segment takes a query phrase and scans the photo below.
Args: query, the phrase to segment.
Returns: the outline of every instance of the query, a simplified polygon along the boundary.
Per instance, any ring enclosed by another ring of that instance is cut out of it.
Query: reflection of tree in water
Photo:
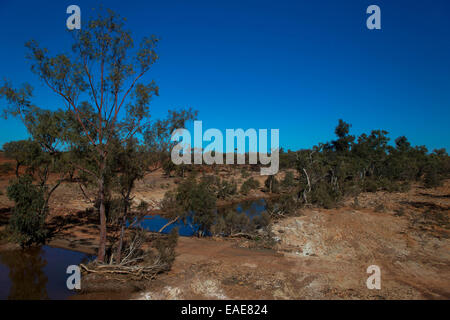
[[[10,293],[8,299],[14,300],[31,299],[48,299],[46,287],[48,279],[43,270],[47,263],[47,262],[43,257],[43,252],[41,248],[31,248],[21,251],[19,250],[0,252],[0,262],[7,266],[9,269],[9,276],[11,283]]]
[[[266,202],[262,199],[257,199],[259,200],[247,201],[243,202],[238,205],[239,206],[241,210],[240,211],[245,213],[251,218],[260,215],[265,209]],[[234,210],[239,211],[237,207]]]
[[[228,206],[221,207],[216,211],[220,215],[226,215],[230,210],[237,213],[241,213],[246,214],[249,218],[253,218],[259,216],[266,210],[267,204],[264,199],[256,199],[258,200],[243,201],[239,203]]]

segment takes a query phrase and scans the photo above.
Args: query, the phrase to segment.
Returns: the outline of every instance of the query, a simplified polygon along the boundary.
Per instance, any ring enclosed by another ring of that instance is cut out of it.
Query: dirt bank
[[[416,186],[406,193],[364,193],[353,199],[348,199],[340,209],[322,210],[311,208],[298,211],[295,216],[284,219],[274,224],[272,230],[276,244],[273,250],[252,249],[253,243],[246,240],[180,238],[177,249],[177,257],[172,270],[149,283],[124,287],[104,279],[88,279],[94,292],[78,295],[78,299],[126,298],[139,299],[373,299],[450,299],[450,180],[442,188],[426,189]],[[48,223],[55,233],[49,245],[95,254],[98,243],[98,216],[83,210],[91,206],[80,194],[75,184],[65,184],[57,193],[51,203],[52,212]],[[151,181],[162,177],[160,172],[148,175],[136,189],[137,200],[158,200],[166,190],[174,187],[175,179],[169,179],[170,185],[149,187]],[[368,290],[366,286],[367,267],[374,264],[381,268],[381,290]],[[0,221],[7,221],[8,209],[0,210]],[[4,193],[0,198],[1,206],[8,204]],[[258,191],[249,197],[260,196],[262,192]]]
[[[449,186],[448,181],[445,187],[434,190],[428,190],[416,187],[406,194],[362,194],[359,208],[347,207],[336,210],[302,210],[297,217],[293,217],[280,221],[273,226],[274,237],[278,242],[274,251],[247,249],[249,242],[233,240],[181,238],[177,250],[178,255],[171,272],[160,277],[146,290],[131,297],[137,299],[352,299],[450,299],[450,247],[448,222]],[[369,290],[366,285],[367,267],[374,264],[381,268],[381,290]],[[380,209],[378,203],[381,198],[388,208]],[[416,204],[421,202],[426,203],[425,207]]]

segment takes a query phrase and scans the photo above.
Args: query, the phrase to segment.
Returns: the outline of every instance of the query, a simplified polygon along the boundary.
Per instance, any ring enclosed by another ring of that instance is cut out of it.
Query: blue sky
[[[448,1],[351,1],[347,0],[307,1],[220,0],[200,1],[80,1],[16,1],[0,0],[0,35],[2,42],[0,53],[0,75],[18,85],[28,81],[35,89],[35,102],[39,107],[52,108],[62,107],[61,101],[29,71],[24,44],[27,40],[36,39],[53,53],[69,50],[70,39],[65,25],[67,5],[80,5],[84,20],[100,3],[129,19],[127,25],[137,40],[152,33],[162,38],[158,51],[160,59],[149,76],[160,86],[160,96],[152,101],[152,115],[156,118],[164,116],[169,108],[192,107],[198,110],[204,129],[249,128],[280,128],[280,145],[287,149],[300,149],[333,139],[333,132],[339,118],[351,123],[354,135],[380,128],[389,131],[392,139],[405,134],[414,145],[426,145],[430,150],[441,147],[450,148],[450,25]],[[2,120],[0,124],[0,143],[26,138],[26,130],[17,119]],[[382,30],[367,30],[366,25],[366,7],[375,3],[381,7]],[[4,101],[0,101],[0,108],[4,108]]]

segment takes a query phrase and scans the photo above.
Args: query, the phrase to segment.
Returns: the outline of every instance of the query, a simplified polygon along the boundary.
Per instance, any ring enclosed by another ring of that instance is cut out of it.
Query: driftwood
[[[253,239],[257,237],[257,235],[247,234],[249,233],[244,233],[240,232],[242,233],[237,233],[231,234],[227,237],[232,238],[237,238],[241,237],[244,238]]]
[[[170,221],[161,228],[158,232],[160,233],[166,228],[179,220],[180,217],[178,215],[177,217]]]
[[[157,274],[165,270],[167,266],[158,260],[154,264],[150,265],[139,265],[129,266],[104,264],[100,264],[92,266],[87,266],[83,264],[80,264],[80,267],[84,270],[89,273],[103,274],[120,275],[129,275],[133,277],[133,278],[151,280],[155,278]]]
[[[141,248],[145,240],[141,229],[141,232],[137,232],[132,238],[125,251],[124,251],[119,263],[115,262],[114,255],[111,255],[109,263],[95,262],[87,266],[80,263],[80,267],[85,271],[89,273],[119,275],[128,275],[135,279],[145,279],[150,280],[154,279],[157,274],[166,270],[171,267],[165,261],[161,260],[161,256],[156,256],[153,261],[149,262],[147,258],[152,258],[149,252],[144,252]]]

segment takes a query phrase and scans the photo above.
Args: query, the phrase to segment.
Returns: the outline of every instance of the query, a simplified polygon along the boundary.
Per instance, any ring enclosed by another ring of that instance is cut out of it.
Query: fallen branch
[[[242,237],[250,239],[252,239],[256,238],[256,235],[254,235],[246,233],[237,233],[229,235],[230,238],[238,237]]]
[[[98,265],[94,267],[89,267],[83,264],[80,264],[80,267],[84,270],[89,273],[102,274],[109,274],[130,275],[134,278],[151,280],[155,278],[157,274],[165,270],[166,270],[166,265],[162,264],[158,261],[153,264],[149,266],[139,265],[132,266],[114,265]]]
[[[166,228],[172,224],[178,221],[179,217],[178,215],[177,217],[170,221],[159,230],[159,234],[160,233]]]

